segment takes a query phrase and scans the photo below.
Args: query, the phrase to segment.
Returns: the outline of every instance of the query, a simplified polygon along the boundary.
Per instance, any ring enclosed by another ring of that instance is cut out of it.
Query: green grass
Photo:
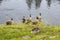
[[[60,40],[60,26],[46,26],[42,23],[38,23],[37,25],[32,25],[32,23],[28,23],[30,24],[20,24],[8,25],[3,25],[5,24],[1,25],[0,26],[0,40]],[[32,28],[34,28],[35,27],[39,27],[41,31],[39,34],[35,35],[31,33]],[[26,39],[22,37],[24,36],[28,36],[31,37]]]

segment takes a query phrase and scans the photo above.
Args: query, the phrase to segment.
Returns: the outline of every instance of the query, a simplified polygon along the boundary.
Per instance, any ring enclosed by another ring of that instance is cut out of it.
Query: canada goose
[[[42,19],[41,14],[40,12],[39,16],[36,17],[36,19],[39,19],[37,20],[41,21],[41,17]]]
[[[14,22],[12,17],[11,19],[6,22],[6,25],[12,25]]]
[[[27,22],[26,21],[25,15],[24,17],[23,15],[22,22],[23,23]]]
[[[31,17],[31,13],[27,19],[27,23],[31,22],[32,18]]]
[[[38,24],[39,21],[37,20],[31,20],[32,24],[34,25]]]
[[[34,27],[31,31],[31,33],[36,34],[40,33],[40,30],[37,26],[35,29]]]

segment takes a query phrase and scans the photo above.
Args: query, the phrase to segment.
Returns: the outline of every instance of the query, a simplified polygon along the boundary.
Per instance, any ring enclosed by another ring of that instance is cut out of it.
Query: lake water
[[[0,24],[2,24],[6,22],[9,18],[13,18],[15,22],[20,23],[21,23],[21,20],[23,16],[24,16],[28,17],[30,13],[31,15],[32,13],[32,17],[34,20],[36,16],[40,14],[38,13],[42,13],[42,20],[45,24],[50,25],[60,25],[60,0],[0,0]]]

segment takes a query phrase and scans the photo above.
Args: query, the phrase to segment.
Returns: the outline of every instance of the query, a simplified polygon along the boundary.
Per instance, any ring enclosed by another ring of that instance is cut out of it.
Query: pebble
[[[24,36],[21,38],[28,39],[32,37],[29,36]]]

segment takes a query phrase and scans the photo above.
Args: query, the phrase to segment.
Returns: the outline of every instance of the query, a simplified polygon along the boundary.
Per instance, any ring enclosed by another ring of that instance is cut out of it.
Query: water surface
[[[34,20],[36,16],[40,14],[38,13],[42,13],[42,20],[45,24],[50,25],[60,25],[60,0],[0,0],[0,24],[2,24],[6,22],[9,18],[13,18],[15,22],[19,23],[18,22],[20,23],[23,16],[24,16],[28,17],[30,13],[31,15],[32,13],[32,17]]]

